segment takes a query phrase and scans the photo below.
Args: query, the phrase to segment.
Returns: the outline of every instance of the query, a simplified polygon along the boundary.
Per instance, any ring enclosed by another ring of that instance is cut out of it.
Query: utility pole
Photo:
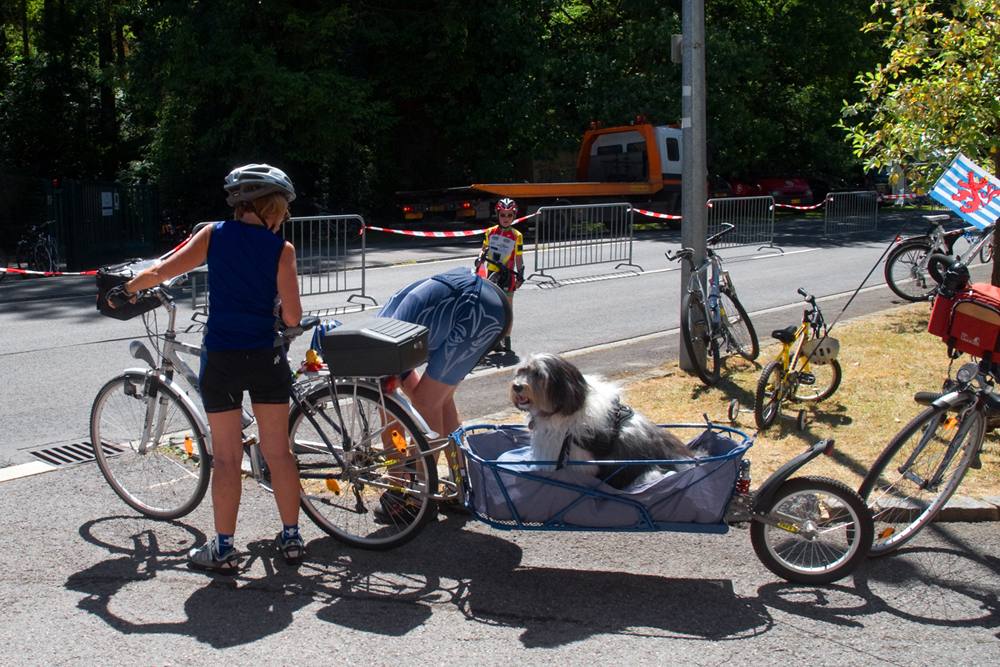
[[[682,191],[682,227],[681,244],[694,250],[693,258],[695,266],[700,266],[706,258],[707,212],[706,202],[707,190],[707,156],[704,21],[704,0],[682,0]],[[679,346],[681,368],[689,371],[694,369],[695,360],[690,359],[682,341]],[[682,262],[681,287],[681,299],[685,295],[691,272],[686,262]]]

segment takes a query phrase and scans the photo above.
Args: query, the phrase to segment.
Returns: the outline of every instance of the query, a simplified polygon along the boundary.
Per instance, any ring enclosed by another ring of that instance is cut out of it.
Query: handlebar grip
[[[969,277],[967,268],[952,256],[940,253],[935,253],[928,258],[927,270],[935,281],[940,285],[939,290],[940,294],[946,298],[950,299],[954,297],[956,292],[967,287]]]
[[[809,294],[802,288],[798,288],[797,293],[805,298],[809,298]]]

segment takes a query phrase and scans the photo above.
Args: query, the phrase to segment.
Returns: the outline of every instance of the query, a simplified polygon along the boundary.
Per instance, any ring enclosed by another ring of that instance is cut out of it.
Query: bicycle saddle
[[[795,335],[798,327],[793,325],[784,329],[774,330],[771,335],[772,337],[785,344],[790,343],[795,340]]]

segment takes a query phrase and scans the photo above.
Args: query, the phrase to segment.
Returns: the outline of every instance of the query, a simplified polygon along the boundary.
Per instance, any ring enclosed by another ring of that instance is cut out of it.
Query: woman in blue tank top
[[[212,435],[213,453],[212,497],[217,537],[188,555],[193,567],[232,574],[238,570],[238,554],[233,544],[242,487],[242,392],[249,392],[259,429],[260,447],[269,468],[275,497],[283,527],[275,540],[288,565],[297,565],[304,557],[304,546],[298,531],[300,480],[288,438],[288,408],[292,378],[279,333],[280,325],[297,326],[303,312],[298,291],[294,247],[276,234],[288,216],[288,205],[295,197],[294,186],[282,171],[261,163],[237,168],[226,177],[227,202],[234,207],[234,219],[203,228],[169,258],[107,294],[111,305],[120,305],[137,293],[189,271],[207,261],[210,293],[209,314],[203,346],[200,388]]]

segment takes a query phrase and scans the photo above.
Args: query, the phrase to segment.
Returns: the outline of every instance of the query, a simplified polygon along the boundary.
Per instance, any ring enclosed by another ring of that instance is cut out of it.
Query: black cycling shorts
[[[202,353],[202,365],[199,381],[202,398],[207,413],[214,413],[242,409],[243,391],[248,391],[252,403],[273,404],[287,404],[290,399],[292,380],[290,367],[283,346],[269,349],[257,350],[209,351]]]

